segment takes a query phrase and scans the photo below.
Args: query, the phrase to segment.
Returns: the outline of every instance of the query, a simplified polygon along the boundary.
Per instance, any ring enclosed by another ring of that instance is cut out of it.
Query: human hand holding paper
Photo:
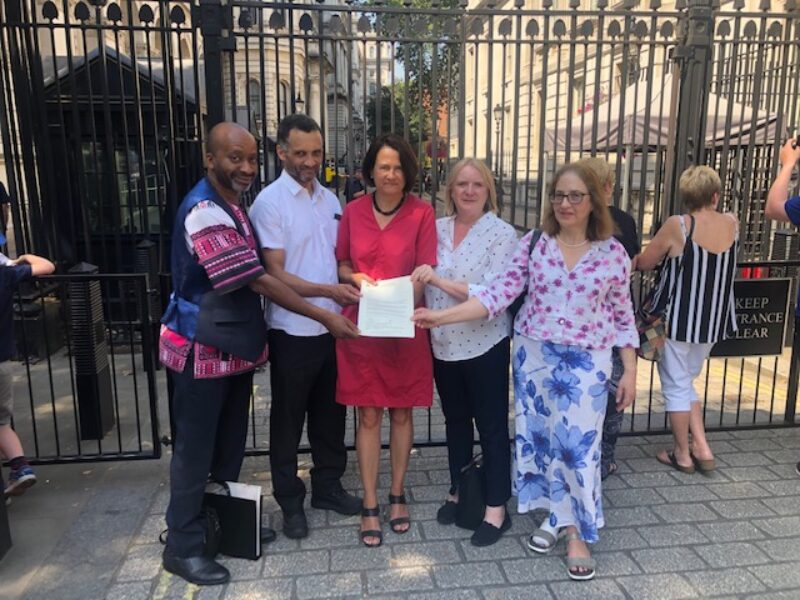
[[[370,337],[407,338],[414,338],[414,326],[411,320],[414,308],[413,293],[413,285],[409,276],[378,281],[373,286],[362,281],[359,308],[358,326],[362,336]]]

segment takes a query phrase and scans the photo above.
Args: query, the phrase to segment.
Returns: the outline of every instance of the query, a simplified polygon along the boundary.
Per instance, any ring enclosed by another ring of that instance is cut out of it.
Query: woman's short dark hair
[[[408,192],[412,190],[415,184],[418,172],[418,165],[416,157],[409,143],[403,138],[395,134],[389,133],[381,136],[375,139],[370,146],[362,162],[362,172],[367,182],[370,186],[374,186],[373,173],[378,152],[384,147],[389,147],[398,152],[405,181],[404,192]]]

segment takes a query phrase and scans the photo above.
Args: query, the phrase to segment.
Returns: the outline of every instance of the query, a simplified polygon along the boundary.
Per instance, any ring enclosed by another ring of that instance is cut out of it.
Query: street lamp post
[[[503,113],[503,108],[499,103],[493,108],[493,113],[496,125],[496,131],[495,160],[494,168],[496,176],[499,176],[502,166],[502,158],[500,154],[500,126]]]

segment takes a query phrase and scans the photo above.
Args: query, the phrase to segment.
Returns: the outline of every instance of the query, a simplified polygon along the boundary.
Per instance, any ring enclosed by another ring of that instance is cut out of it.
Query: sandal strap
[[[404,493],[400,495],[395,495],[389,494],[388,499],[389,497],[389,503],[392,504],[407,504],[406,498]]]
[[[398,517],[390,520],[389,522],[390,526],[392,526],[409,523],[411,522],[410,517],[404,517]]]
[[[565,532],[560,534],[565,540],[566,542],[580,540],[580,535],[576,532]]]
[[[596,566],[596,562],[594,558],[590,557],[567,557],[567,563],[568,569],[580,568],[594,570]]]
[[[380,517],[380,508],[378,504],[374,508],[370,508],[362,507],[361,514],[362,517]]]
[[[537,528],[532,532],[531,536],[531,540],[535,537],[543,539],[547,542],[547,547],[550,547],[556,544],[556,537],[550,532],[541,528]],[[535,544],[540,547],[541,547],[541,544]]]

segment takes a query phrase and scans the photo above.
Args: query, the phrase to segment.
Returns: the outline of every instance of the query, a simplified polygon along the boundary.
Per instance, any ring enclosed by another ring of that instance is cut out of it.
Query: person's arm
[[[800,159],[800,145],[794,137],[784,143],[779,156],[781,167],[768,193],[765,209],[765,216],[770,219],[787,222],[792,221],[786,209],[786,204],[789,193],[789,186],[794,166]]]
[[[3,233],[7,230],[10,223],[10,203],[7,202],[2,204],[2,210],[4,230]]]
[[[269,273],[287,285],[302,297],[319,297],[330,298],[342,306],[359,302],[360,295],[358,288],[346,283],[334,284],[321,284],[310,282],[285,270],[285,250],[264,248],[262,251]]]
[[[353,269],[352,264],[349,260],[339,260],[338,273],[340,282],[354,286],[359,290],[360,290],[362,282],[365,281],[369,284],[373,285],[377,282],[371,277],[364,273],[355,273]]]
[[[341,338],[353,338],[358,337],[359,333],[357,326],[347,318],[333,312],[322,309],[306,301],[296,292],[277,278],[267,273],[264,273],[257,278],[252,280],[248,283],[249,288],[286,309],[317,321],[327,328],[334,337]]]
[[[677,241],[678,235],[682,235],[680,232],[680,223],[681,215],[675,215],[668,218],[662,227],[661,227],[642,253],[637,256],[635,261],[636,269],[640,271],[648,271],[653,269],[670,253]]]
[[[631,347],[624,347],[619,349],[620,357],[623,364],[623,373],[617,385],[616,400],[616,406],[618,411],[622,411],[629,406],[635,398],[636,390],[636,381],[637,361],[635,349]]]
[[[412,319],[418,327],[425,328],[430,328],[450,324],[474,320],[487,317],[489,315],[489,311],[476,296],[458,305],[444,310],[433,310],[425,308],[417,308],[414,312]]]
[[[617,387],[616,400],[618,410],[622,410],[632,402],[635,396],[636,388],[636,372],[637,362],[635,349],[639,344],[639,336],[636,328],[629,282],[630,276],[630,264],[627,258],[627,252],[620,244],[615,250],[619,255],[620,260],[611,262],[621,264],[621,271],[617,270],[611,276],[612,286],[608,294],[607,299],[611,306],[613,323],[616,330],[616,338],[614,344],[619,349],[624,368],[623,374]]]
[[[467,300],[469,296],[469,291],[468,284],[464,282],[457,282],[437,275],[434,268],[429,265],[420,265],[411,273],[411,278],[414,283],[420,282],[424,285],[431,285],[440,289],[460,302]]]
[[[55,271],[55,265],[47,259],[33,254],[24,254],[19,256],[16,260],[12,261],[12,264],[20,265],[21,264],[28,264],[31,268],[31,272],[33,276],[38,276],[49,275]]]
[[[435,214],[432,208],[428,205],[421,219],[420,227],[417,233],[415,248],[415,266],[430,265],[435,265],[437,261],[437,235],[435,221]],[[412,282],[414,290],[414,306],[420,305],[424,296],[425,283],[412,277]]]

